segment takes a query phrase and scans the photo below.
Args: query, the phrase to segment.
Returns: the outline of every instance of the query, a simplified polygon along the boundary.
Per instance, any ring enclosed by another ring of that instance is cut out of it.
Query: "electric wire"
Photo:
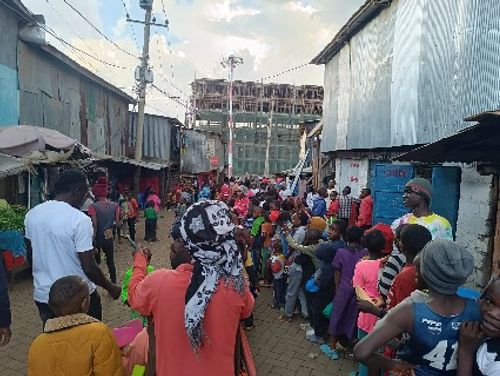
[[[100,35],[117,48],[124,53],[135,58],[140,59],[139,56],[136,55],[123,48],[106,35],[96,26],[81,12],[75,7],[67,0],[62,1],[66,4],[76,13],[89,25]]]
[[[126,22],[129,23],[135,43],[137,50],[139,51],[140,49],[137,37],[134,26],[131,22],[130,24],[128,21]],[[130,19],[131,18],[127,6],[125,2],[125,0],[121,0],[125,13],[127,20]]]

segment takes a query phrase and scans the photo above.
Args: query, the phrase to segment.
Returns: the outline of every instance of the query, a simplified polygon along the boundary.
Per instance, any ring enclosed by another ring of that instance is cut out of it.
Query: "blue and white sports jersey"
[[[413,313],[414,317],[413,332],[409,341],[403,350],[398,354],[400,358],[409,362],[420,366],[415,371],[415,376],[431,376],[456,375],[457,369],[458,344],[459,330],[462,322],[467,321],[481,321],[479,305],[475,300],[470,299],[466,299],[465,309],[460,314],[453,316],[443,316],[435,312],[425,303],[413,303]]]

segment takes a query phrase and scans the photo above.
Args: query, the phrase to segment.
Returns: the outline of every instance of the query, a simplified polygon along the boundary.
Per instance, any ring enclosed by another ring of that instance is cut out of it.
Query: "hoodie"
[[[345,247],[345,242],[342,240],[336,240],[334,241],[325,242],[319,245],[315,252],[315,256],[319,261],[319,268],[318,275],[319,279],[318,284],[321,290],[328,290],[332,289],[333,285],[333,281],[334,271],[332,265],[333,260],[336,254],[338,249]]]

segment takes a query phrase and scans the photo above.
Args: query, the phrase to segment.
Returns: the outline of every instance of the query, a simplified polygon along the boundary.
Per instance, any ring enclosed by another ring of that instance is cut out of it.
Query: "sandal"
[[[292,317],[287,316],[286,314],[283,314],[279,316],[278,319],[284,322],[291,323],[292,321]]]
[[[336,350],[331,348],[327,343],[324,344],[319,347],[323,354],[325,354],[329,359],[334,360],[338,360],[339,358],[339,356]]]

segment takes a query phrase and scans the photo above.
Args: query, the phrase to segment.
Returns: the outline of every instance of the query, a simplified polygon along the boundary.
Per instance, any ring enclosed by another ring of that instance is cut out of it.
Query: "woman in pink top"
[[[148,275],[146,271],[147,263],[146,258],[140,249],[134,256],[134,267],[129,289],[128,302],[132,308],[145,316],[152,316],[155,326],[156,348],[156,376],[190,376],[194,375],[215,376],[234,375],[234,367],[236,336],[240,320],[247,318],[253,309],[254,300],[244,280],[242,273],[243,263],[233,236],[234,225],[230,221],[229,208],[222,202],[206,200],[192,205],[183,216],[180,229],[183,240],[194,260],[194,264],[182,264],[175,270],[158,270]]]
[[[376,229],[371,229],[366,231],[362,241],[369,253],[368,258],[364,259],[357,263],[354,272],[353,281],[353,285],[359,300],[368,300],[377,307],[383,306],[384,302],[378,290],[378,280],[379,272],[383,258],[383,251],[385,247],[386,240],[382,232]],[[358,328],[358,339],[364,338],[367,334],[371,333],[378,319],[378,317],[370,313],[360,311],[357,324]],[[359,376],[378,374],[376,370],[368,370],[365,366],[359,363]]]
[[[157,194],[153,187],[148,187],[145,192],[144,195],[144,207],[150,201],[154,202],[154,208],[158,214],[160,213],[161,209],[161,200]]]

